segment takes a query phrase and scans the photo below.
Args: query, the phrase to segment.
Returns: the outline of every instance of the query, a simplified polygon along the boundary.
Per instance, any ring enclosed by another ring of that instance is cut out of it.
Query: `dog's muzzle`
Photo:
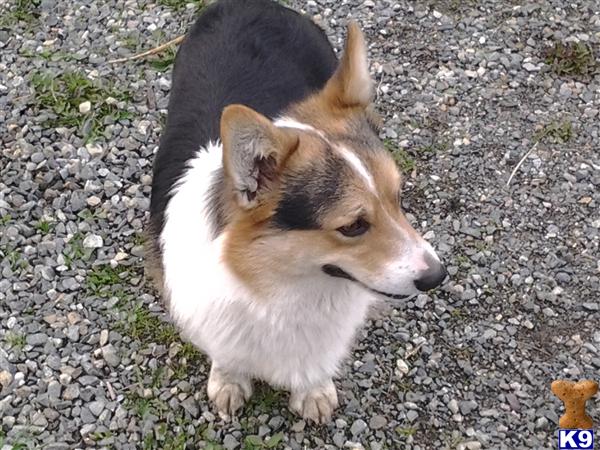
[[[375,293],[394,299],[405,299],[411,297],[411,295],[407,295],[393,294],[380,291],[372,288],[366,285],[358,280],[353,276],[339,267],[331,264],[327,264],[322,267],[323,272],[328,275],[333,277],[346,279],[355,282],[359,284],[365,288]]]

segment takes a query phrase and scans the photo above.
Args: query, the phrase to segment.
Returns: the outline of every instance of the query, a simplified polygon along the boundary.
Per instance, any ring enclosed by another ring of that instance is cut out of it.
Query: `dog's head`
[[[282,118],[273,122],[249,108],[239,105],[227,106],[220,121],[226,184],[229,195],[229,220],[226,228],[225,261],[237,275],[251,287],[267,290],[294,277],[317,280],[320,276],[342,278],[384,295],[398,298],[434,288],[443,281],[447,273],[433,249],[411,226],[402,212],[400,204],[402,178],[393,159],[378,137],[376,120],[370,106],[372,99],[372,82],[369,74],[365,41],[360,29],[354,23],[349,26],[347,42],[338,69],[322,90],[290,108]]]

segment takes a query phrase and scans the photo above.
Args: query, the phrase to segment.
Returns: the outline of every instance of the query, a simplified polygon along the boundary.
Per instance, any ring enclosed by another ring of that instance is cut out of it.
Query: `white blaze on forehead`
[[[315,133],[336,150],[363,179],[372,192],[376,192],[375,188],[375,184],[372,176],[365,165],[356,154],[344,146],[334,145],[326,138],[324,133],[310,125],[299,122],[292,118],[288,117],[282,117],[275,120],[274,125],[278,127],[300,129],[298,130],[309,131]]]
[[[358,156],[354,153],[345,147],[341,146],[337,146],[336,149],[341,155],[351,166],[364,180],[368,186],[371,191],[375,192],[375,186],[374,181],[372,176],[369,172],[367,168]]]
[[[292,118],[288,117],[282,117],[275,120],[274,125],[281,128],[292,128],[301,130],[306,131],[310,131],[315,133],[322,137],[323,133],[310,125],[299,122]]]

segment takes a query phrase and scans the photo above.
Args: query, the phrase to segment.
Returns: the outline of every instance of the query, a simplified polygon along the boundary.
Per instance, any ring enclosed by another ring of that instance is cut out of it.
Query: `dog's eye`
[[[370,224],[363,218],[360,218],[355,221],[349,225],[343,226],[337,229],[340,233],[347,237],[355,237],[364,234],[370,228]]]

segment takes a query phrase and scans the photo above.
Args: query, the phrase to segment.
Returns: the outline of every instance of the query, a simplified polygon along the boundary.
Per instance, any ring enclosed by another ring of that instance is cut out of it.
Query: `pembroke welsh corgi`
[[[411,227],[400,207],[402,178],[394,161],[378,137],[378,120],[371,106],[373,92],[364,37],[356,23],[350,22],[343,55],[339,62],[324,32],[307,18],[271,0],[220,0],[206,8],[185,38],[176,57],[166,125],[155,161],[151,203],[149,268],[183,337],[205,352],[212,361],[207,393],[222,417],[232,416],[251,395],[253,378],[290,391],[290,409],[316,423],[328,422],[339,401],[332,381],[351,345],[358,328],[364,323],[370,304],[387,297],[399,299],[439,286],[447,274],[431,246]]]

